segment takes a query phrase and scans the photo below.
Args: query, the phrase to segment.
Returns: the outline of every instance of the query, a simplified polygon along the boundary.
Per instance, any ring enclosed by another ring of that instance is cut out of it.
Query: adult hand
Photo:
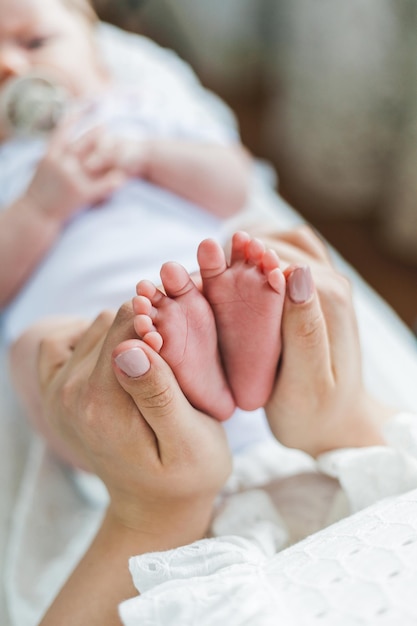
[[[267,415],[272,431],[280,442],[287,446],[301,449],[314,456],[334,448],[384,444],[380,429],[381,420],[389,416],[390,411],[368,395],[362,381],[361,356],[356,319],[348,280],[332,267],[321,241],[305,228],[285,237],[281,247],[291,259],[297,259],[297,244],[300,251],[298,258],[308,260],[313,270],[314,283],[309,265],[289,266],[285,271],[287,279],[287,291],[282,320],[282,356],[275,387],[266,408]]]
[[[287,231],[273,230],[270,225],[264,225],[260,224],[255,226],[250,229],[251,235],[261,239],[265,246],[274,250],[279,256],[283,270],[292,265],[309,265],[314,274],[316,268],[320,271],[325,267],[333,267],[329,252],[329,248],[321,238],[307,225],[302,225]]]
[[[34,354],[38,354],[39,388],[32,390],[37,395],[44,423],[75,459],[100,477],[109,489],[110,503],[97,534],[87,551],[41,621],[42,626],[54,625],[73,626],[82,623],[101,626],[119,623],[117,607],[122,600],[136,594],[128,568],[128,560],[132,555],[150,551],[171,549],[203,537],[209,525],[214,499],[231,470],[231,460],[223,428],[218,422],[194,409],[184,397],[170,368],[156,352],[135,337],[131,305],[124,305],[117,314],[103,312],[90,326],[81,320],[61,320],[39,324],[25,334],[12,349],[12,363],[17,379],[33,374]]]
[[[110,509],[123,525],[153,532],[172,545],[177,545],[180,536],[183,544],[202,536],[209,522],[213,499],[230,472],[230,457],[223,429],[218,422],[194,409],[187,401],[168,366],[159,355],[135,337],[131,306],[123,305],[114,319],[111,313],[102,313],[79,339],[73,350],[63,363],[57,354],[57,346],[52,337],[42,342],[39,359],[40,385],[44,416],[53,429],[87,467],[101,478],[108,488],[111,500]]]

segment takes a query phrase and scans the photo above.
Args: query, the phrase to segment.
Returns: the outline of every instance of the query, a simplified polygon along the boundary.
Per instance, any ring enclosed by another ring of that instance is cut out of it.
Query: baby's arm
[[[75,141],[71,141],[68,125],[64,125],[52,137],[46,153],[39,165],[29,186],[22,196],[0,212],[0,309],[7,305],[22,287],[56,241],[68,221],[86,206],[98,203],[104,199],[125,181],[125,175],[119,171],[109,170],[98,172],[92,176],[84,166],[84,161],[96,148],[99,131],[92,132]]]
[[[207,209],[219,217],[229,217],[242,209],[247,199],[249,191],[249,177],[251,160],[248,152],[240,145],[227,146],[179,141],[160,141],[148,142],[145,176],[148,180],[168,189]]]
[[[17,200],[0,213],[0,308],[5,307],[21,288],[56,240],[61,229],[59,222],[47,214],[27,197],[23,196]]]
[[[225,218],[235,214],[242,209],[248,197],[251,161],[249,153],[241,144],[227,145],[197,142],[187,140],[161,139],[148,140],[140,142],[115,138],[113,147],[107,141],[101,155],[94,155],[89,162],[92,170],[111,165],[119,167],[130,176],[138,176],[170,191],[208,210],[217,216]]]

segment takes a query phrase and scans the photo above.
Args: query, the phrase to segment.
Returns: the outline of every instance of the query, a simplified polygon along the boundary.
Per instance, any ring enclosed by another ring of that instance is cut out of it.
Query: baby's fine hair
[[[97,15],[90,1],[91,0],[62,0],[64,4],[68,6],[69,8],[74,9],[83,15],[89,22],[93,23],[97,21],[98,19]]]

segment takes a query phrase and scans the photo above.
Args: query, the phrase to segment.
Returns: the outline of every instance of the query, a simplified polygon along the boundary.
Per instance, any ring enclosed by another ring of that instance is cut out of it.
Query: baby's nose
[[[17,46],[9,45],[0,45],[0,83],[10,78],[20,76],[26,73],[30,68],[25,52]]]

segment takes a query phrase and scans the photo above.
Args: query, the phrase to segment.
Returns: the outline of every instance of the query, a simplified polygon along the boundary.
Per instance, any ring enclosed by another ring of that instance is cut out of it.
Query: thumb
[[[198,416],[199,412],[192,407],[184,395],[172,371],[166,362],[144,342],[136,339],[121,342],[114,350],[112,357],[113,369],[118,381],[121,386],[131,397],[139,412],[149,425],[157,438],[161,457],[168,455],[171,451],[178,455],[178,445],[186,439],[191,439],[193,430],[190,425]]]
[[[285,378],[287,372],[289,377],[296,376],[299,380],[304,376],[314,379],[322,373],[327,376],[331,368],[331,364],[326,325],[309,267],[307,266],[290,267],[284,272],[287,280],[287,287],[282,322],[282,332],[283,354],[281,375]]]

